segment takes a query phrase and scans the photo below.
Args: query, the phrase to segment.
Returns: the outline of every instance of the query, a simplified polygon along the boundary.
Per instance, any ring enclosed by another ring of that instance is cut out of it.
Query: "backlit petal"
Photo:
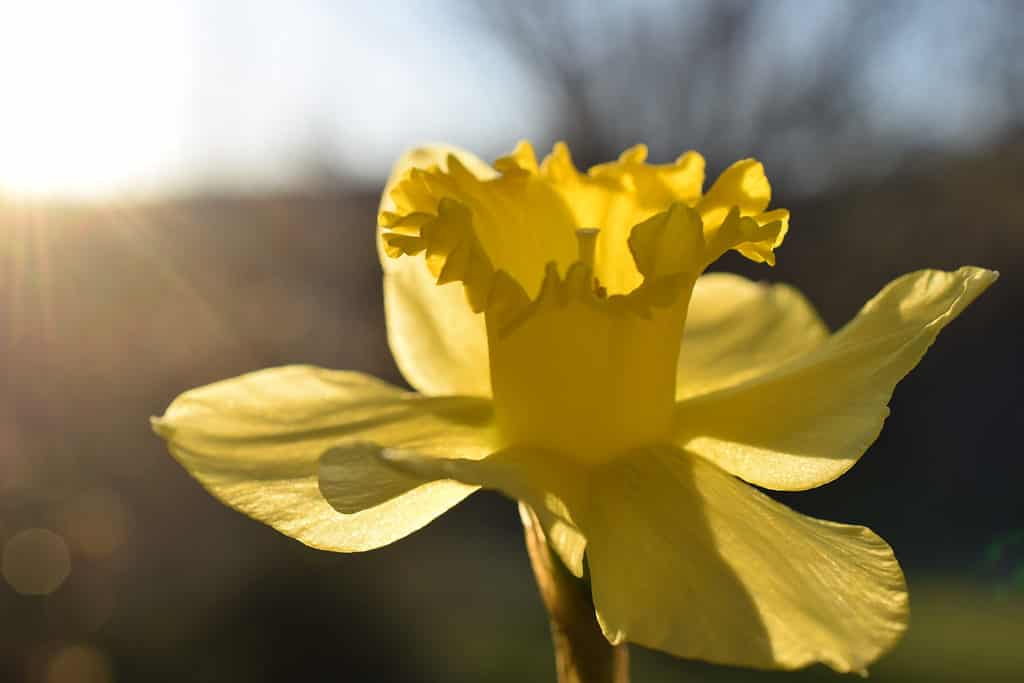
[[[544,448],[593,461],[612,457],[617,453],[639,445],[671,442],[675,429],[676,374],[690,291],[709,259],[705,234],[698,211],[680,202],[634,226],[627,243],[643,283],[628,294],[609,296],[596,284],[587,249],[592,233],[581,234],[581,259],[562,277],[552,263],[538,295],[514,315],[499,316],[490,308],[486,313],[493,397],[498,426],[509,443]],[[726,221],[730,225],[746,220],[755,231],[761,228],[750,218],[739,218],[735,210]],[[722,238],[728,228],[715,235],[721,248]]]
[[[504,271],[520,286],[527,297],[532,298],[539,290],[547,264],[552,261],[564,269],[576,259],[577,247],[572,214],[558,193],[543,179],[518,165],[525,155],[505,157],[501,164],[505,171],[495,177],[481,178],[467,168],[454,156],[447,157],[445,168],[413,169],[400,179],[389,192],[396,210],[381,212],[382,237],[387,256],[425,254],[427,266],[439,282],[462,281],[472,310],[482,311],[492,295],[493,278],[496,271]]]
[[[788,285],[757,283],[729,273],[712,273],[699,278],[693,290],[684,333],[677,374],[676,397],[681,399],[721,389],[758,376],[814,348],[828,336],[828,330],[811,305],[798,291]]]
[[[610,457],[636,444],[669,441],[674,427],[675,366],[685,317],[689,288],[697,273],[677,272],[669,249],[650,249],[660,257],[650,259],[653,286],[645,285],[628,295],[605,298],[594,293],[592,271],[581,262],[573,266],[563,280],[552,267],[538,298],[510,325],[487,313],[494,406],[498,427],[508,443],[556,451],[564,456],[592,460]],[[669,221],[671,227],[685,228],[685,220]],[[677,215],[684,216],[691,210],[684,208]],[[699,232],[699,224],[689,226]]]
[[[681,206],[693,212],[697,223],[703,226],[702,245],[690,256],[704,267],[731,248],[756,261],[774,262],[773,249],[781,244],[789,224],[786,210],[764,211],[770,198],[770,187],[760,163],[748,159],[729,168],[703,198],[704,160],[694,152],[688,152],[669,165],[646,164],[646,148],[640,145],[625,151],[617,161],[592,167],[586,174],[576,170],[566,145],[559,143],[540,165],[528,143],[523,142],[508,156],[495,162],[496,175],[463,165],[455,155],[427,169],[415,168],[392,183],[380,217],[384,254],[393,257],[424,254],[426,264],[439,283],[462,281],[472,310],[490,310],[497,300],[502,307],[521,307],[537,296],[550,263],[562,274],[576,261],[576,230],[597,230],[592,268],[602,290],[611,296],[629,294],[647,280],[637,264],[632,244],[635,227]],[[505,274],[505,286],[497,287],[498,274]]]
[[[322,457],[319,475],[321,490],[330,504],[340,511],[355,512],[368,506],[379,505],[418,486],[423,488],[447,481],[458,481],[467,486],[482,487],[498,491],[513,499],[523,501],[535,510],[547,534],[549,543],[565,564],[577,576],[583,575],[583,557],[586,541],[576,526],[561,495],[580,496],[576,487],[582,483],[579,467],[572,462],[561,459],[555,453],[534,449],[518,448],[500,451],[482,459],[432,457],[410,449],[381,449],[357,443],[332,449]],[[367,487],[353,477],[353,472],[372,472],[373,486]]]
[[[595,274],[610,294],[626,294],[640,285],[643,279],[635,264],[627,242],[634,226],[666,210],[675,203],[691,206],[700,198],[704,179],[705,163],[700,154],[691,151],[680,156],[674,163],[659,165],[646,164],[647,149],[644,145],[638,145],[622,153],[618,160],[592,167],[586,174],[577,171],[567,146],[559,142],[541,166],[541,174],[563,198],[573,214],[578,227],[600,228],[596,258],[598,266]]]
[[[585,548],[598,621],[612,642],[630,641],[680,656],[733,665],[763,668],[796,668],[820,661],[840,671],[861,671],[896,641],[907,625],[907,602],[903,576],[887,544],[867,529],[817,520],[797,514],[698,457],[670,447],[642,449],[596,466],[580,465],[553,452],[530,449],[509,449],[480,460],[434,458],[401,449],[377,451],[356,447],[348,454],[328,453],[321,471],[321,487],[335,506],[349,510],[378,500],[354,500],[366,494],[333,480],[352,468],[336,466],[343,459],[375,459],[359,468],[393,468],[394,474],[378,478],[402,489],[446,478],[497,490],[536,509],[554,550],[573,573],[582,577]],[[394,494],[380,487],[381,499]]]
[[[587,551],[594,602],[602,628],[613,643],[626,640],[684,657],[737,666],[792,669],[820,661],[839,671],[860,671],[893,645],[906,628],[908,613],[904,579],[888,545],[867,528],[830,523],[799,515],[701,459],[667,447],[640,451],[595,469],[583,507],[572,509],[588,541]]]
[[[353,468],[348,476],[365,478],[356,488],[371,491],[388,486],[395,494],[354,514],[342,514],[325,501],[318,488],[319,456],[333,447],[349,444],[410,448],[428,457],[481,458],[493,450],[489,402],[476,398],[430,398],[407,393],[359,373],[332,371],[306,366],[290,366],[259,371],[192,390],[178,397],[153,425],[182,465],[221,501],[313,547],[344,552],[368,550],[393,542],[417,530],[470,494],[475,488],[446,480],[404,490],[392,480],[382,481],[375,470]]]
[[[738,385],[678,403],[676,443],[710,460],[726,470],[757,485],[780,490],[801,490],[826,484],[850,468],[877,437],[889,412],[887,405],[895,386],[918,362],[941,330],[997,278],[996,272],[967,266],[954,272],[918,271],[894,280],[864,306],[855,319],[813,350]]]
[[[762,213],[770,203],[771,195],[771,188],[762,164],[754,159],[745,159],[734,163],[719,176],[708,191],[700,200],[697,205],[706,226],[721,224],[728,212],[734,207],[738,208],[742,216],[753,216]]]
[[[384,280],[385,309],[389,344],[397,364],[410,385],[422,393],[430,395],[467,395],[488,396],[490,392],[486,336],[483,319],[467,306],[463,289],[458,283],[435,286],[436,278],[422,258],[388,258],[379,240]],[[471,153],[446,145],[434,145],[411,150],[396,163],[383,195],[380,212],[393,212],[396,208],[390,191],[413,168],[447,167],[447,156],[454,155],[468,171],[481,178],[494,177],[495,171]]]

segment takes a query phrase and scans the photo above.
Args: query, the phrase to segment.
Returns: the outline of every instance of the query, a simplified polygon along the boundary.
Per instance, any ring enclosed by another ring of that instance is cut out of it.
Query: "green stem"
[[[550,618],[558,683],[629,683],[629,668],[627,645],[612,646],[604,636],[597,622],[589,592],[583,582],[572,575],[551,551],[542,527],[532,509],[520,502],[520,512],[523,523],[527,549],[541,596]]]

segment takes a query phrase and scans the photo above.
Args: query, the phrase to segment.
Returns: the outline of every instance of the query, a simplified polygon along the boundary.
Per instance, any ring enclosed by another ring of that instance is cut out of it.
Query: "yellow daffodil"
[[[297,366],[268,369],[185,392],[153,423],[178,461],[221,501],[313,547],[344,552],[374,549],[411,534],[481,487],[498,490],[533,507],[553,549],[573,574],[583,577],[586,560],[596,617],[609,642],[630,641],[685,657],[758,668],[796,668],[820,661],[839,671],[861,671],[894,643],[907,626],[908,606],[904,578],[888,544],[866,528],[821,521],[794,512],[750,486],[791,491],[821,486],[847,471],[879,434],[895,384],[918,362],[937,334],[997,277],[977,267],[910,273],[888,284],[845,326],[831,335],[808,302],[793,288],[702,272],[728,249],[770,265],[788,229],[788,211],[768,210],[770,187],[760,163],[748,159],[732,165],[704,193],[704,160],[693,151],[666,165],[647,165],[643,146],[628,150],[616,161],[579,173],[561,144],[540,164],[524,142],[492,167],[463,151],[437,146],[413,151],[399,163],[383,197],[380,237],[389,343],[414,394],[358,373]]]

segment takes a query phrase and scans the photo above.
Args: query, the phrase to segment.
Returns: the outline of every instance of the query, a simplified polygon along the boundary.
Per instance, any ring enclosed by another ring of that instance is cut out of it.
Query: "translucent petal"
[[[470,494],[475,488],[445,480],[402,491],[392,481],[378,482],[372,469],[349,472],[365,477],[361,487],[369,490],[389,485],[396,495],[353,514],[342,514],[328,504],[318,489],[318,462],[322,453],[341,444],[372,444],[415,449],[426,457],[451,456],[479,459],[493,450],[489,401],[476,398],[430,398],[407,393],[359,373],[331,371],[305,366],[290,366],[259,371],[189,391],[176,398],[163,417],[153,419],[154,426],[182,465],[221,501],[313,547],[344,552],[368,550],[393,542],[417,530]]]
[[[320,470],[320,488],[331,505],[340,511],[354,512],[373,505],[378,505],[417,486],[424,488],[445,481],[458,481],[473,487],[479,486],[499,491],[513,499],[524,501],[536,511],[552,547],[575,576],[582,576],[585,539],[576,526],[563,499],[555,491],[575,491],[574,487],[581,482],[578,467],[554,453],[535,449],[516,448],[500,451],[482,459],[452,458],[436,458],[408,449],[384,449],[369,447],[365,444],[353,444],[332,449],[322,459]],[[352,472],[372,472],[373,486],[361,485]]]
[[[543,179],[512,163],[523,155],[504,158],[501,165],[507,170],[496,177],[481,179],[451,155],[446,161],[446,168],[414,169],[399,180],[389,194],[396,210],[380,215],[385,251],[392,257],[425,253],[428,266],[439,282],[462,281],[472,309],[482,311],[491,295],[492,279],[496,271],[506,272],[530,299],[538,292],[548,262],[554,262],[564,269],[575,260],[577,250],[573,217],[560,195]]]
[[[734,163],[719,176],[708,191],[700,200],[697,205],[705,224],[709,228],[721,224],[732,207],[738,207],[741,216],[755,216],[765,211],[771,199],[771,188],[761,163],[753,159],[745,159]]]
[[[493,397],[498,426],[509,443],[549,449],[593,461],[614,457],[617,453],[639,445],[671,442],[674,430],[677,368],[690,291],[708,261],[703,229],[698,211],[676,202],[670,208],[634,226],[627,244],[644,282],[628,294],[609,296],[594,284],[594,274],[585,258],[571,267],[563,278],[552,264],[536,299],[506,321],[489,308],[486,314]]]
[[[422,258],[390,258],[384,254],[383,243],[379,241],[384,280],[385,309],[389,344],[397,364],[410,385],[422,393],[430,395],[465,395],[488,396],[490,392],[486,336],[483,318],[468,307],[463,289],[458,283],[436,286],[436,278]],[[480,178],[494,177],[495,171],[472,154],[447,145],[434,145],[411,150],[396,164],[383,195],[380,212],[392,212],[396,209],[390,191],[413,168],[447,167],[447,157],[452,154],[468,170]]]
[[[588,541],[587,555],[598,621],[613,644],[625,640],[680,656],[736,666],[791,669],[821,661],[837,671],[860,671],[895,643],[907,626],[908,608],[903,575],[887,544],[867,528],[830,523],[799,515],[701,459],[680,451],[666,448],[638,451],[593,471],[584,505],[572,509]]]
[[[677,406],[676,443],[718,464],[722,468],[756,485],[779,490],[801,490],[826,484],[850,468],[877,437],[888,414],[887,404],[896,385],[918,362],[941,330],[998,277],[995,272],[966,266],[954,272],[920,271],[896,279],[865,305],[853,321],[810,351],[786,362],[771,371],[725,389],[682,401]]]
[[[756,283],[736,275],[725,273],[712,273],[698,279],[692,293],[677,370],[676,397],[682,399],[724,388],[763,374],[784,362],[808,352],[828,337],[828,330],[811,305],[798,291],[788,285]]]
[[[389,203],[381,215],[387,255],[425,253],[432,272],[443,281],[462,279],[476,311],[487,302],[492,271],[503,271],[520,284],[528,300],[535,296],[548,263],[554,262],[562,272],[574,261],[573,231],[582,228],[599,230],[594,261],[595,274],[610,295],[625,294],[640,286],[643,278],[629,243],[634,227],[678,204],[696,211],[713,259],[732,247],[757,261],[772,261],[772,250],[780,244],[789,223],[785,209],[764,213],[771,191],[760,162],[745,159],[729,168],[703,197],[704,161],[696,152],[688,152],[670,165],[647,165],[646,148],[640,145],[625,151],[617,161],[592,167],[585,175],[576,170],[566,145],[560,142],[539,166],[531,147],[523,141],[512,154],[496,162],[497,177],[467,168],[455,157],[422,171],[405,173],[389,189]]]
[[[794,513],[698,457],[670,447],[642,449],[597,466],[585,466],[553,452],[518,448],[503,450],[481,460],[435,458],[400,449],[372,450],[355,446],[344,458],[373,458],[375,462],[355,469],[392,468],[395,473],[374,478],[383,483],[376,498],[333,479],[350,468],[333,467],[325,455],[320,485],[334,506],[344,510],[375,503],[405,488],[445,479],[495,489],[536,509],[554,550],[575,575],[583,576],[583,553],[586,549],[597,617],[612,642],[629,641],[682,656],[727,664],[763,668],[795,668],[819,661],[841,671],[860,671],[894,643],[907,626],[907,602],[902,574],[887,544],[867,529],[820,521]]]
[[[462,163],[456,154],[428,167],[413,166],[392,180],[380,215],[382,254],[400,261],[419,256],[438,285],[461,281],[470,310],[488,314],[488,330],[497,316],[505,324],[523,317],[542,294],[552,272],[564,278],[575,264],[582,262],[593,271],[591,286],[603,298],[627,297],[643,315],[652,303],[664,302],[680,292],[681,271],[686,271],[687,291],[693,277],[727,250],[734,249],[754,260],[774,264],[774,249],[782,243],[789,222],[785,209],[764,213],[771,191],[761,165],[749,159],[728,169],[705,197],[701,196],[705,162],[697,153],[687,152],[671,165],[646,164],[646,148],[639,146],[624,152],[618,161],[593,167],[585,175],[576,170],[566,146],[560,142],[540,165],[531,146],[523,141],[512,154],[497,161],[493,172]],[[417,369],[400,360],[411,381],[420,384]],[[429,340],[430,334],[417,335],[414,324],[403,334]],[[581,235],[593,235],[582,251]],[[443,358],[451,357],[453,351],[444,348]],[[429,287],[429,276],[417,284]],[[428,358],[426,365],[441,365]]]
[[[696,274],[674,273],[656,281],[664,284],[682,275],[676,287],[657,292],[668,296],[654,305],[647,301],[645,286],[626,296],[603,298],[594,293],[590,268],[578,262],[562,280],[553,267],[537,299],[513,325],[503,324],[488,311],[487,318],[495,413],[499,429],[508,443],[551,450],[592,461],[614,456],[619,451],[637,444],[670,441],[674,425],[675,365],[681,340],[689,288]]]
[[[646,164],[647,148],[641,144],[623,152],[617,161],[595,166],[584,174],[576,170],[567,145],[559,142],[541,166],[541,173],[564,199],[574,216],[576,226],[597,228],[601,231],[597,242],[596,275],[610,294],[625,294],[639,286],[643,279],[634,262],[627,241],[634,226],[666,210],[675,202],[691,206],[700,198],[704,179],[705,161],[697,152],[687,152],[670,164],[656,165]]]

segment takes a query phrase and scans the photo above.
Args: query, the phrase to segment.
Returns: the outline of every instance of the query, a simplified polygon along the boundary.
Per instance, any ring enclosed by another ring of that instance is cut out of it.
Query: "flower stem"
[[[584,582],[574,577],[551,551],[543,529],[532,509],[521,502],[519,507],[524,529],[527,550],[541,596],[550,618],[558,683],[629,683],[628,651],[625,643],[614,647],[608,642],[597,623],[591,598]]]

